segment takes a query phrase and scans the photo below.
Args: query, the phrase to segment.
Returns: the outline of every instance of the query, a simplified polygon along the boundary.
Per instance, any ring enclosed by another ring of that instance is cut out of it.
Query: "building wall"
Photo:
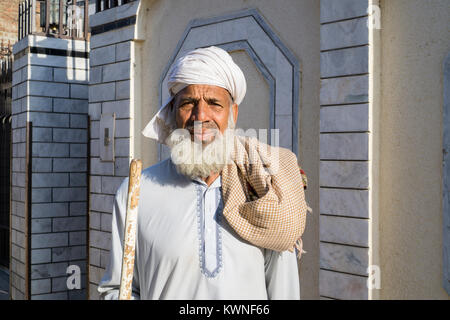
[[[18,36],[18,7],[22,0],[0,0],[0,41],[4,40],[4,44],[7,44],[9,40],[11,45],[17,42]]]
[[[302,299],[318,298],[319,243],[318,238],[318,213],[319,129],[319,75],[320,71],[319,42],[319,2],[310,0],[298,1],[287,0],[281,1],[214,1],[185,1],[181,7],[179,1],[143,1],[138,22],[138,33],[144,41],[136,44],[137,60],[141,60],[142,68],[139,83],[139,87],[135,87],[136,95],[141,102],[139,121],[135,123],[135,147],[136,155],[142,158],[146,167],[158,161],[157,143],[140,136],[140,132],[158,109],[160,77],[189,22],[195,18],[207,18],[223,15],[247,8],[256,8],[266,20],[274,31],[300,62],[301,76],[300,100],[298,120],[299,130],[299,162],[308,175],[309,187],[306,193],[308,203],[316,213],[308,216],[304,240],[305,249],[308,253],[302,256],[300,267],[301,291]],[[253,112],[262,114],[257,108],[247,109],[243,105],[237,124],[251,125]],[[249,91],[246,103],[256,106],[267,106],[266,95],[258,96]],[[236,56],[239,64],[243,57]],[[268,116],[262,115],[261,121]]]
[[[383,0],[381,4],[382,15],[381,26],[381,103],[380,126],[381,141],[380,156],[380,249],[381,284],[380,299],[448,299],[449,297],[442,285],[442,229],[442,124],[443,86],[443,62],[450,50],[450,30],[448,26],[448,18],[450,14],[450,4],[448,0],[423,1],[419,0]]]

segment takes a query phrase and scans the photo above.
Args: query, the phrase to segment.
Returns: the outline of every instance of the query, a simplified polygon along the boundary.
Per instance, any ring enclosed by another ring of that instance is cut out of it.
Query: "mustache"
[[[214,122],[208,121],[204,122],[196,121],[193,123],[188,123],[185,128],[187,130],[190,132],[194,132],[194,130],[205,129],[214,129],[219,130],[219,128]]]

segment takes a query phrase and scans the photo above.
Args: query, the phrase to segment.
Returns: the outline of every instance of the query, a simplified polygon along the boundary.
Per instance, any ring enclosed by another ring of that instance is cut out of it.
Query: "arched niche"
[[[283,43],[256,9],[249,9],[218,17],[192,20],[188,25],[161,76],[159,88],[160,106],[169,96],[167,85],[168,71],[177,58],[187,52],[196,48],[212,46],[218,46],[229,52],[243,50],[251,59],[267,83],[269,90],[269,121],[267,129],[279,129],[279,142],[280,146],[290,149],[298,156],[298,118],[300,95],[300,81],[301,77],[298,60]],[[160,144],[159,151],[159,160],[168,157],[168,149]]]

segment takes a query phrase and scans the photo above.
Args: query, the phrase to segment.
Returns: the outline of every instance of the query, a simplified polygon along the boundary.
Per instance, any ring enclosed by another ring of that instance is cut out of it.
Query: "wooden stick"
[[[130,165],[126,215],[124,240],[123,245],[123,255],[121,277],[119,296],[119,300],[130,300],[132,292],[132,284],[134,268],[137,221],[138,206],[140,187],[140,179],[142,168],[142,164],[141,160],[133,159]]]

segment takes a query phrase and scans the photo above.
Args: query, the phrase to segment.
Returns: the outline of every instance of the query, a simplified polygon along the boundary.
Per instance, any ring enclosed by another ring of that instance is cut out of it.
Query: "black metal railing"
[[[89,0],[24,0],[19,6],[19,18],[18,39],[20,40],[30,34],[37,34],[61,38],[86,39],[89,33],[88,25],[89,7]]]
[[[135,1],[136,0],[96,0],[96,12],[98,12],[106,10],[112,8],[128,3]]]

